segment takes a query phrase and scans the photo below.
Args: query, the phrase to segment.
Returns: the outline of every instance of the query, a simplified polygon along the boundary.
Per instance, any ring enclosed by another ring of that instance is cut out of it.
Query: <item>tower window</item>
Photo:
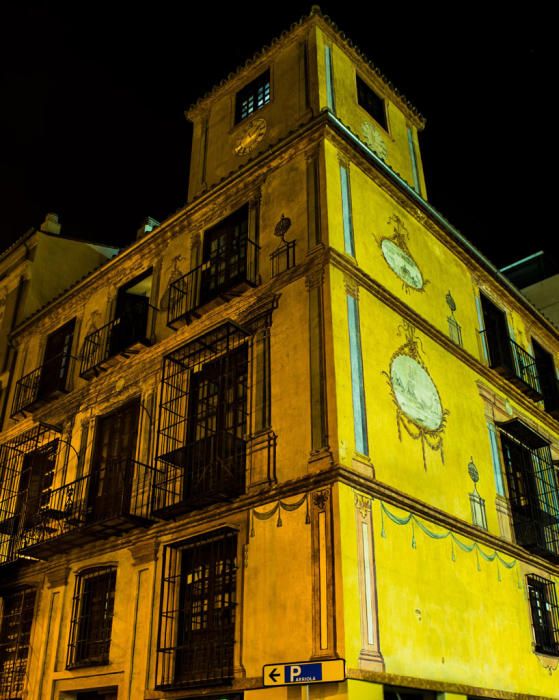
[[[535,651],[559,657],[559,610],[554,583],[539,576],[533,575],[527,575],[527,583],[532,619],[532,623],[534,635]]]
[[[73,605],[70,638],[68,653],[67,668],[75,667],[107,664],[109,659],[116,578],[116,569],[112,567],[97,567],[88,570],[77,576]]]
[[[357,94],[358,104],[366,110],[384,129],[388,131],[388,129],[384,99],[376,93],[358,76],[356,76]]]
[[[242,121],[256,111],[260,109],[270,102],[271,97],[270,90],[270,72],[269,69],[263,73],[240,90],[236,95],[235,116],[235,123]]]

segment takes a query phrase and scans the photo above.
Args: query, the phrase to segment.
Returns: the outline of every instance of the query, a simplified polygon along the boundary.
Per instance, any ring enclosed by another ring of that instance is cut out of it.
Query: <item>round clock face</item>
[[[424,368],[413,357],[403,354],[395,357],[391,365],[390,373],[391,383],[396,400],[402,412],[414,423],[430,431],[436,431],[441,427],[443,420],[443,411],[439,395],[434,383]]]
[[[382,253],[387,263],[399,278],[403,280],[405,284],[415,289],[423,289],[424,283],[421,271],[415,262],[406,252],[390,239],[384,239],[381,244]]]
[[[241,156],[251,152],[263,138],[266,132],[267,127],[266,120],[259,118],[254,120],[249,124],[248,124],[237,140],[234,150],[236,155]]]

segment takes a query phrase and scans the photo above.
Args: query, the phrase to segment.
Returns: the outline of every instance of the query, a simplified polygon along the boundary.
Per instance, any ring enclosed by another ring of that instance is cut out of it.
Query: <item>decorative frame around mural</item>
[[[407,241],[409,234],[402,220],[396,213],[389,217],[387,224],[393,223],[393,236],[384,236],[377,241],[386,264],[402,282],[403,289],[407,294],[411,291],[423,292],[430,281],[424,277],[421,270],[410,252]]]

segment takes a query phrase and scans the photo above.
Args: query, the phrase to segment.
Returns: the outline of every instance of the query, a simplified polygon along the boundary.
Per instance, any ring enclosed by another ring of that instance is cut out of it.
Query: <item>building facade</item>
[[[315,10],[188,110],[194,128],[188,202],[183,209],[14,326],[9,337],[15,356],[0,443],[0,546],[1,558],[0,697],[63,700],[214,697],[253,700],[335,697],[364,700],[459,698],[559,698],[559,621],[556,589],[559,555],[557,332],[427,201],[417,132],[425,126],[420,115],[329,20]],[[343,676],[333,682],[287,684],[279,665],[343,660]]]

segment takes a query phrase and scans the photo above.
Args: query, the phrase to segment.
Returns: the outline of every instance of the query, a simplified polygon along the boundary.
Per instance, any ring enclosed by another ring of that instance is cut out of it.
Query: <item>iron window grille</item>
[[[34,589],[24,588],[6,595],[1,599],[0,628],[0,700],[18,700],[22,698],[26,679],[30,642],[30,637],[34,611],[36,593]]]
[[[536,575],[527,575],[527,585],[531,612],[535,651],[559,657],[559,607],[557,601],[555,586],[553,582]]]
[[[109,660],[116,580],[116,567],[97,567],[80,573],[76,578],[76,582],[73,603],[67,659],[67,668],[108,664]]]
[[[559,561],[559,488],[555,466],[552,460],[549,445],[546,441],[518,420],[512,420],[499,426],[500,435],[515,535],[518,544],[554,561]]]
[[[39,424],[35,427],[19,435],[0,446],[0,564],[6,564],[17,559],[19,551],[29,539],[34,537],[42,522],[43,515],[49,506],[60,444],[58,432],[54,427]]]
[[[155,479],[153,502],[153,512],[161,517],[171,516],[218,501],[234,498],[244,492],[250,411],[249,406],[250,387],[248,365],[251,338],[246,331],[231,322],[228,322],[177,350],[164,359],[158,435],[158,469]]]
[[[236,95],[235,114],[235,123],[242,121],[256,111],[260,109],[270,102],[271,98],[270,81],[270,72],[269,69],[263,73],[240,90]]]
[[[234,673],[235,624],[237,578],[237,532],[229,527],[217,530],[165,548],[163,556],[163,574],[157,656],[157,688],[203,685],[222,684],[232,681]]]
[[[357,94],[357,98],[358,104],[366,110],[375,120],[379,124],[388,132],[388,128],[385,105],[385,101],[358,76],[356,76]]]

